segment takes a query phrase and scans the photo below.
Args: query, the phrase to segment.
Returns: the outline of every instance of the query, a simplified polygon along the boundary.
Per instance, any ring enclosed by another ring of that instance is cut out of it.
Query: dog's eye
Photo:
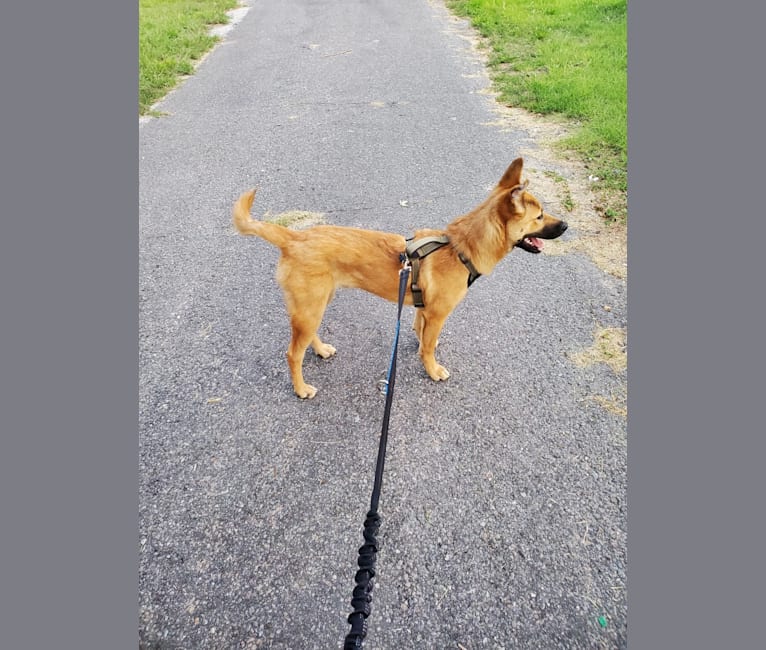
[[[542,211],[541,213],[537,218],[538,220],[542,220],[544,215],[543,215]]]

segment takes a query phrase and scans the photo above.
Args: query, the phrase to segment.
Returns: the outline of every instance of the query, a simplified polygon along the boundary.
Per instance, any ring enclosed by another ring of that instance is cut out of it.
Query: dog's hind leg
[[[322,342],[317,333],[315,333],[311,342],[311,346],[315,353],[322,358],[326,359],[336,354],[336,348],[329,344]],[[334,295],[334,291],[331,291],[327,297],[323,310],[324,311]]]
[[[315,334],[311,342],[311,346],[315,353],[322,358],[326,359],[334,355],[337,351],[335,347],[329,344],[322,342],[318,335]]]
[[[296,295],[285,286],[285,297],[291,323],[292,335],[287,352],[287,359],[295,392],[301,399],[309,399],[314,397],[317,391],[315,387],[305,382],[302,371],[302,366],[307,348],[311,344],[317,354],[324,357],[330,356],[336,351],[333,347],[322,342],[317,334],[325,309],[332,296],[332,287],[328,287],[326,291],[317,291],[318,287],[314,286],[311,294],[303,294],[300,300],[296,300]]]
[[[422,308],[416,308],[415,315],[413,323],[412,328],[415,332],[419,342],[422,340],[423,322]]]
[[[412,328],[415,332],[418,339],[419,343],[422,342],[424,323],[423,313],[423,309],[420,308],[415,310],[416,312],[413,323]],[[439,342],[438,337],[435,344],[435,348],[438,348]]]
[[[317,389],[304,381],[302,366],[306,350],[314,338],[321,317],[315,321],[307,321],[304,314],[299,314],[291,317],[292,336],[287,351],[287,359],[295,392],[301,399],[310,399],[316,395]]]

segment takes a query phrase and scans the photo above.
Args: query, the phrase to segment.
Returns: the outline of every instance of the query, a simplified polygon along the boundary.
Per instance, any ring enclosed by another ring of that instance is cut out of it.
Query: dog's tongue
[[[527,237],[528,241],[534,246],[539,249],[543,249],[543,243],[540,239],[533,237]]]

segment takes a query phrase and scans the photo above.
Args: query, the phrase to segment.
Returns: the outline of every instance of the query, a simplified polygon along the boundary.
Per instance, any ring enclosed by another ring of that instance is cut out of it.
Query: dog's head
[[[539,253],[543,247],[542,239],[555,239],[564,233],[568,227],[567,223],[544,212],[541,204],[535,196],[527,191],[528,180],[521,181],[523,158],[516,158],[508,168],[495,189],[497,200],[496,204],[499,215],[504,224],[510,249],[516,245],[529,253]]]

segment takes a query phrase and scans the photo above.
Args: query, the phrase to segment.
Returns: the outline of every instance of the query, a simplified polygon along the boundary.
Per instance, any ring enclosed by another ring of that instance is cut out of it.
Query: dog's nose
[[[568,226],[567,222],[563,221],[562,220],[560,225],[561,233],[565,232],[568,228]]]

